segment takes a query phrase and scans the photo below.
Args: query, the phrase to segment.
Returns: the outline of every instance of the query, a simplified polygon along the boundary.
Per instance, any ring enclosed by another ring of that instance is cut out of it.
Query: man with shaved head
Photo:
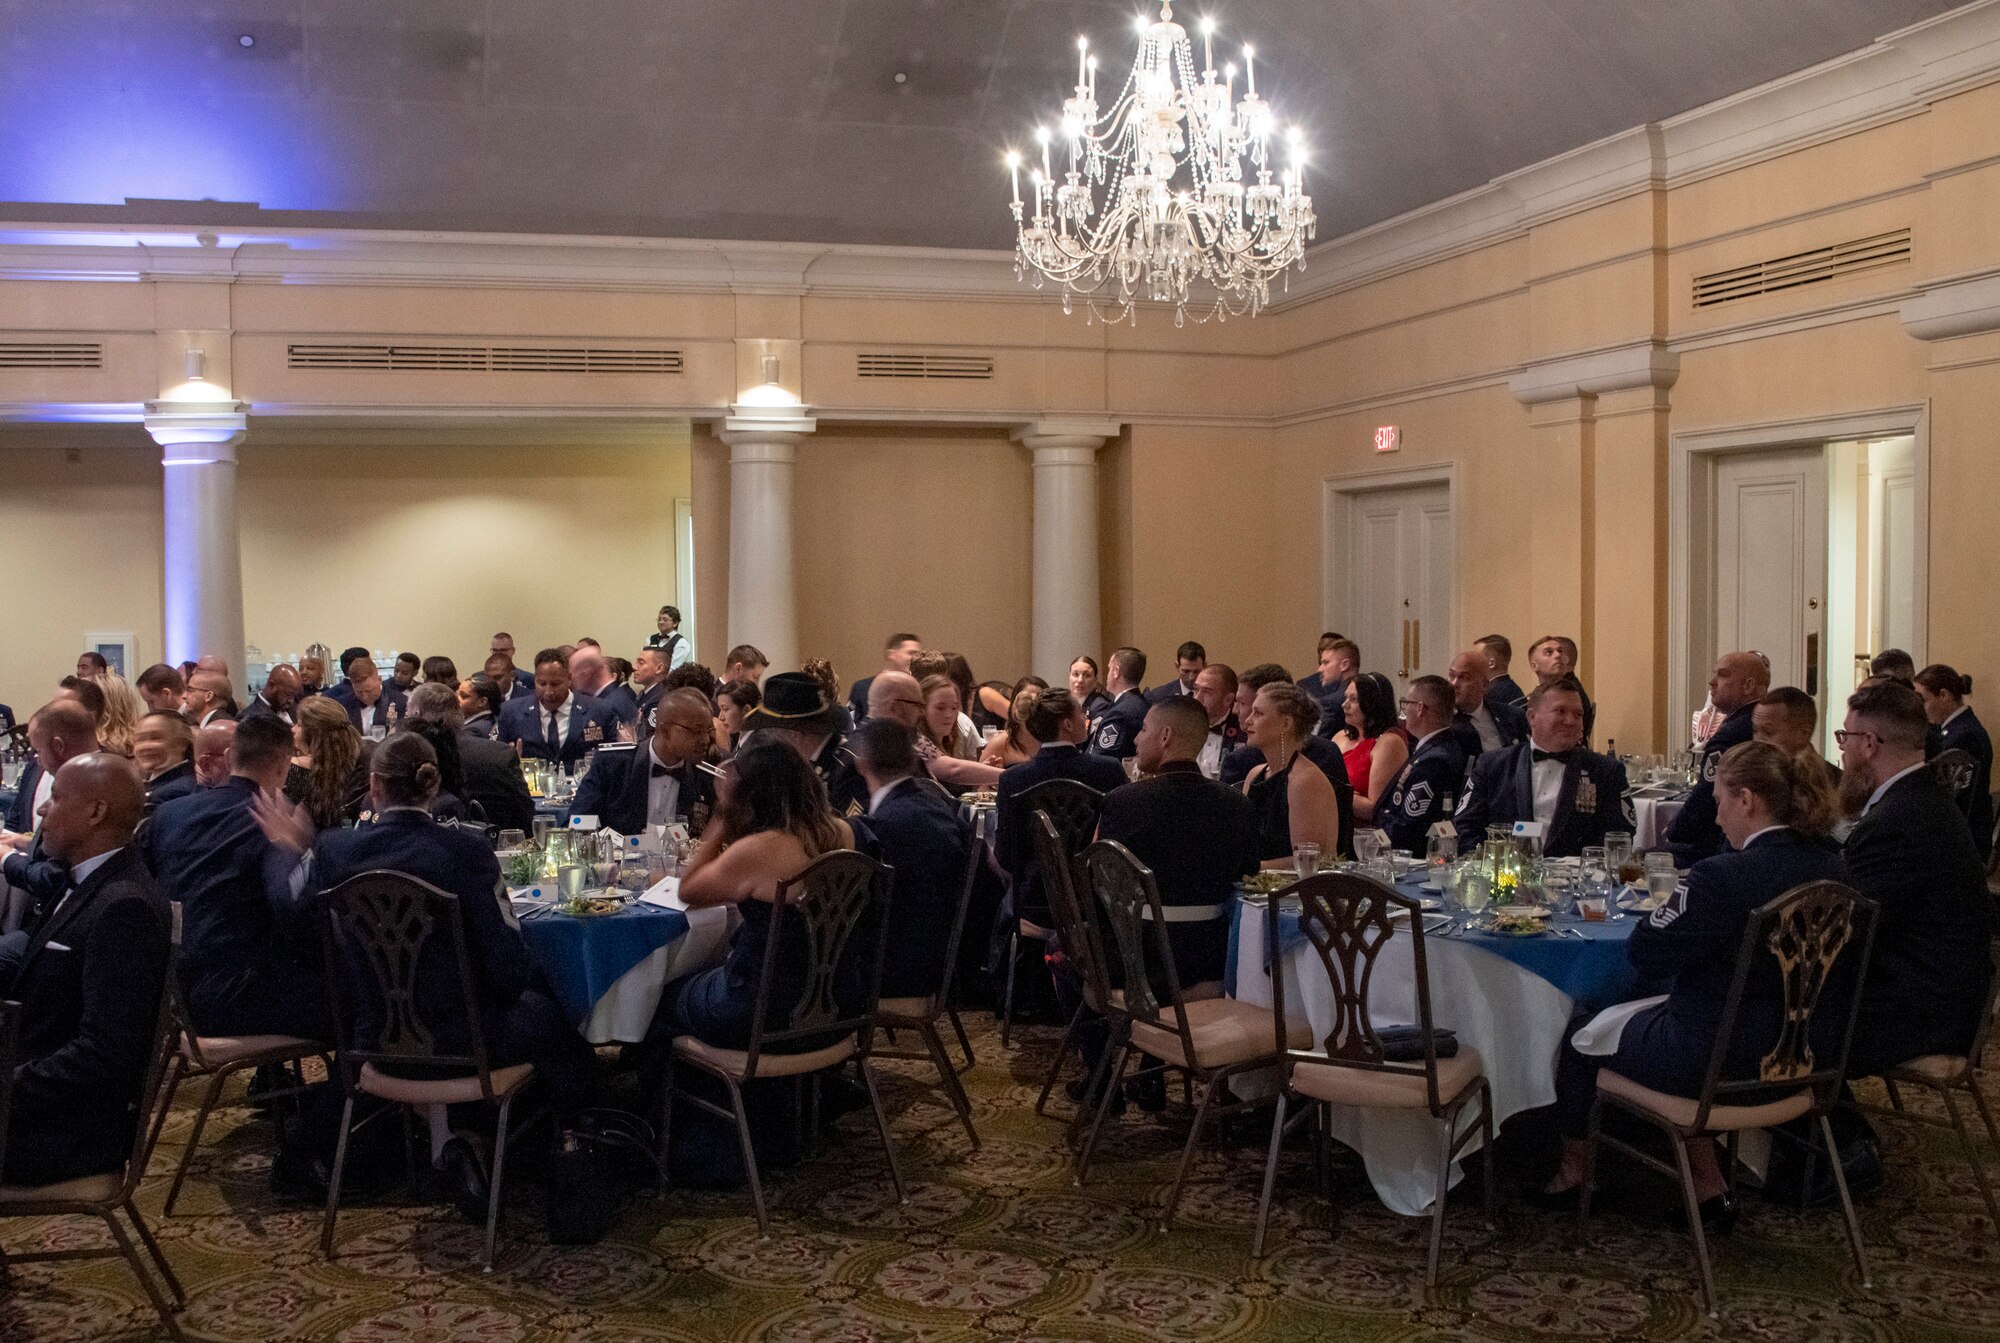
[[[1697,785],[1664,835],[1681,868],[1725,850],[1727,844],[1719,825],[1714,783],[1720,760],[1730,748],[1754,738],[1755,706],[1769,690],[1770,673],[1767,661],[1755,652],[1730,652],[1718,658],[1709,682],[1710,699],[1724,719],[1704,745]]]
[[[302,683],[296,669],[286,664],[280,664],[271,668],[264,687],[252,699],[243,716],[273,716],[289,725],[294,723],[294,711],[303,694]]]
[[[630,689],[616,682],[608,660],[597,645],[580,645],[570,657],[569,664],[572,683],[578,693],[595,699],[612,714],[621,726],[637,725],[639,713],[637,698]]]
[[[21,954],[0,964],[0,997],[20,1000],[19,1044],[5,1166],[0,1181],[9,1186],[37,1186],[119,1171],[129,1156],[139,1121],[169,952],[169,915],[166,903],[130,842],[145,805],[144,785],[132,762],[108,753],[88,752],[72,757],[55,772],[40,835],[51,860],[61,864],[66,876],[38,924],[29,930]]]
[[[226,673],[199,667],[189,675],[181,709],[193,726],[200,729],[217,718],[234,718],[233,692]]]
[[[194,754],[196,786],[204,789],[218,787],[229,778],[234,769],[234,745],[236,726],[234,719],[219,718],[200,728],[195,737]]]

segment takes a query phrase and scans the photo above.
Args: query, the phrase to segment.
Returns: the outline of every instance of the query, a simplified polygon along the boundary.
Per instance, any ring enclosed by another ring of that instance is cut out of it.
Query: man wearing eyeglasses
[[[1408,695],[1400,701],[1405,727],[1416,745],[1389,790],[1387,805],[1378,811],[1378,822],[1395,849],[1423,856],[1427,852],[1429,831],[1436,822],[1451,821],[1466,771],[1466,756],[1453,730],[1454,688],[1442,677],[1427,675],[1413,680]]]
[[[1685,868],[1728,847],[1719,824],[1714,782],[1720,759],[1730,748],[1753,739],[1755,706],[1769,688],[1769,666],[1755,652],[1730,652],[1717,659],[1709,684],[1710,699],[1725,718],[1704,744],[1696,786],[1665,832],[1666,847],[1672,851],[1678,867]]]
[[[643,743],[601,745],[577,793],[571,812],[598,817],[602,825],[626,835],[642,833],[646,827],[685,823],[698,832],[713,803],[713,778],[698,766],[707,756],[714,723],[703,695],[685,688],[664,694],[657,709],[652,735]]]

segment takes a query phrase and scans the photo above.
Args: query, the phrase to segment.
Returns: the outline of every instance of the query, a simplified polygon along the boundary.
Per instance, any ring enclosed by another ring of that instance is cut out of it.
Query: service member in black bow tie
[[[1550,857],[1575,856],[1586,846],[1602,845],[1607,831],[1632,829],[1624,765],[1583,747],[1583,703],[1581,687],[1571,678],[1561,678],[1543,684],[1528,696],[1529,741],[1480,755],[1470,767],[1455,818],[1462,850],[1482,842],[1489,824],[1529,821],[1544,823],[1544,853]]]
[[[688,824],[692,833],[699,831],[713,803],[713,777],[699,767],[709,753],[713,722],[705,697],[689,688],[666,692],[657,708],[652,736],[638,744],[608,744],[599,749],[571,807],[573,814],[596,815],[602,825],[626,835],[639,834],[649,825]]]

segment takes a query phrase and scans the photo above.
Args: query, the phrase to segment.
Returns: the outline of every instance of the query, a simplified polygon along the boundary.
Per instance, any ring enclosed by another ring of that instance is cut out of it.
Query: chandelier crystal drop
[[[1139,20],[1140,44],[1130,77],[1100,114],[1096,61],[1085,38],[1078,38],[1078,78],[1055,128],[1039,127],[1033,159],[1011,149],[1004,158],[1012,178],[1012,216],[1017,226],[1016,277],[1063,286],[1065,312],[1079,296],[1094,316],[1111,324],[1133,318],[1140,300],[1174,305],[1177,324],[1256,313],[1270,302],[1270,284],[1302,261],[1316,225],[1310,198],[1303,191],[1303,138],[1296,127],[1285,133],[1286,163],[1280,168],[1273,143],[1279,121],[1256,89],[1253,48],[1242,48],[1244,94],[1236,97],[1236,65],[1214,66],[1214,19],[1201,20],[1205,67],[1197,80],[1191,38],[1164,0],[1158,21]],[[1021,195],[1023,166],[1028,169],[1028,200]]]

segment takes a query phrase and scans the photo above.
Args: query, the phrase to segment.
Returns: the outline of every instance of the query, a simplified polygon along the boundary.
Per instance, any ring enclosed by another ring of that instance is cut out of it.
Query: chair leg
[[[1005,1047],[1009,1042],[1013,1013],[1020,941],[1020,935],[1017,927],[1009,937],[1008,961],[1001,1013],[1001,1042]]]
[[[741,1091],[735,1078],[724,1076],[729,1091],[736,1124],[739,1143],[761,1238],[769,1238],[769,1219]]]
[[[149,1165],[187,1068],[184,1056],[176,1052],[169,1065],[169,1071],[162,1085],[157,1105],[151,1120],[151,1126],[145,1150],[145,1159]]]
[[[350,1092],[344,1099],[334,1163],[329,1182],[329,1188],[321,1239],[322,1256],[330,1260],[333,1256],[333,1244],[338,1202],[349,1142],[354,1099]]]
[[[1441,1122],[1438,1144],[1439,1167],[1432,1214],[1425,1283],[1427,1287],[1435,1287],[1442,1246],[1442,1233],[1449,1195],[1453,1134],[1456,1123],[1456,1112],[1448,1111]]]
[[[1670,1140],[1676,1161],[1686,1217],[1694,1246],[1704,1304],[1711,1319],[1718,1315],[1717,1301],[1708,1249],[1699,1204],[1684,1140],[1675,1134]]]
[[[219,1099],[222,1090],[231,1074],[226,1068],[213,1073],[197,1113],[163,1206],[163,1216],[170,1217],[198,1146],[207,1119]]]
[[[673,1076],[673,1064],[669,1059],[662,1079],[659,1115],[657,1158],[663,1178],[670,1169],[670,1135],[674,1095]]]
[[[1495,1147],[1494,1111],[1490,1083],[1482,1078],[1480,1086],[1483,1187],[1484,1211],[1490,1224],[1495,1215],[1496,1204],[1495,1181],[1496,1152]]]
[[[1318,1195],[1330,1203],[1332,1197],[1331,1160],[1331,1106],[1323,1103],[1314,1102],[1313,1154],[1315,1173],[1315,1187]]]
[[[184,1309],[186,1304],[186,1294],[177,1276],[163,1254],[157,1241],[131,1200],[127,1199],[122,1206],[138,1235],[172,1294],[177,1309]]]
[[[1210,1079],[1203,1084],[1193,1120],[1167,1201],[1160,1218],[1159,1229],[1163,1233],[1170,1229],[1199,1140],[1204,1130],[1214,1097],[1222,1084],[1219,1079]]]
[[[976,1061],[967,1031],[956,1006],[949,1006],[946,1010],[965,1059],[965,1067],[970,1068],[976,1066]]]
[[[1594,1097],[1589,1113],[1584,1172],[1579,1188],[1578,1221],[1579,1232],[1587,1232],[1596,1186],[1596,1172],[1599,1155],[1602,1123],[1602,1101]]]
[[[908,1202],[889,1125],[880,1097],[876,1081],[866,1059],[862,1057],[859,1061],[859,1069],[869,1097],[875,1121],[887,1160],[891,1181],[899,1203]],[[970,1126],[969,1114],[965,1119],[969,1130]],[[926,1032],[935,1040],[934,1032]],[[947,1066],[946,1074],[951,1075]]]
[[[498,1112],[493,1161],[490,1174],[489,1205],[483,1251],[482,1272],[491,1273],[495,1255],[498,1219],[503,1193],[504,1166],[509,1133],[509,1119],[512,1095],[501,1098]]]
[[[1902,1098],[1896,1080],[1886,1077],[1883,1082],[1892,1107],[1897,1113],[1902,1113],[1904,1109]]]
[[[1085,1005],[1080,1002],[1069,1021],[1064,1035],[1046,1073],[1042,1087],[1034,1107],[1034,1113],[1039,1116],[1044,1114],[1045,1107],[1072,1045],[1080,1018],[1085,1010]]]
[[[1991,1222],[2000,1228],[2000,1206],[1996,1206],[1995,1197],[1979,1153],[1975,1149],[1969,1132],[1953,1099],[1951,1089],[1939,1087],[1939,1094],[1986,1205]]]
[[[1842,1165],[1839,1160],[1831,1124],[1827,1116],[1822,1114],[1819,1121],[1822,1138],[1827,1151],[1840,1200],[1850,1246],[1864,1289],[1872,1286],[1860,1230]]]
[[[1065,1135],[1074,1147],[1086,1129],[1086,1119],[1096,1113],[1096,1109],[1090,1102],[1090,1097],[1098,1095],[1100,1086],[1113,1058],[1113,1047],[1108,1036],[1106,1045],[1095,1063],[1087,1070],[1084,1091],[1084,1103],[1080,1104],[1072,1115]],[[1109,1096],[1108,1086],[1103,1095]]]
[[[146,1292],[168,1334],[178,1343],[185,1343],[185,1337],[171,1307],[160,1291],[139,1252],[111,1212],[107,1210],[101,1214],[120,1252]]]
[[[1110,1107],[1112,1094],[1121,1084],[1125,1066],[1131,1052],[1130,1043],[1121,1040],[1111,1061],[1110,1070],[1082,1148],[1078,1154],[1073,1183],[1081,1187],[1087,1178],[1088,1168]]]
[[[1288,1097],[1281,1088],[1277,1101],[1257,1217],[1253,1236],[1252,1259],[1262,1258],[1270,1207],[1282,1145]]]
[[[958,1113],[973,1150],[978,1151],[980,1143],[972,1118],[972,1109],[969,1099],[951,1062],[934,1022],[927,1022],[921,1029],[927,1047],[939,1071],[941,1084]]]
[[[1967,1079],[1966,1087],[1983,1122],[1991,1142],[1996,1149],[2000,1149],[2000,1128],[1996,1128],[1994,1117],[1978,1085],[1978,1076],[1975,1074]]]

